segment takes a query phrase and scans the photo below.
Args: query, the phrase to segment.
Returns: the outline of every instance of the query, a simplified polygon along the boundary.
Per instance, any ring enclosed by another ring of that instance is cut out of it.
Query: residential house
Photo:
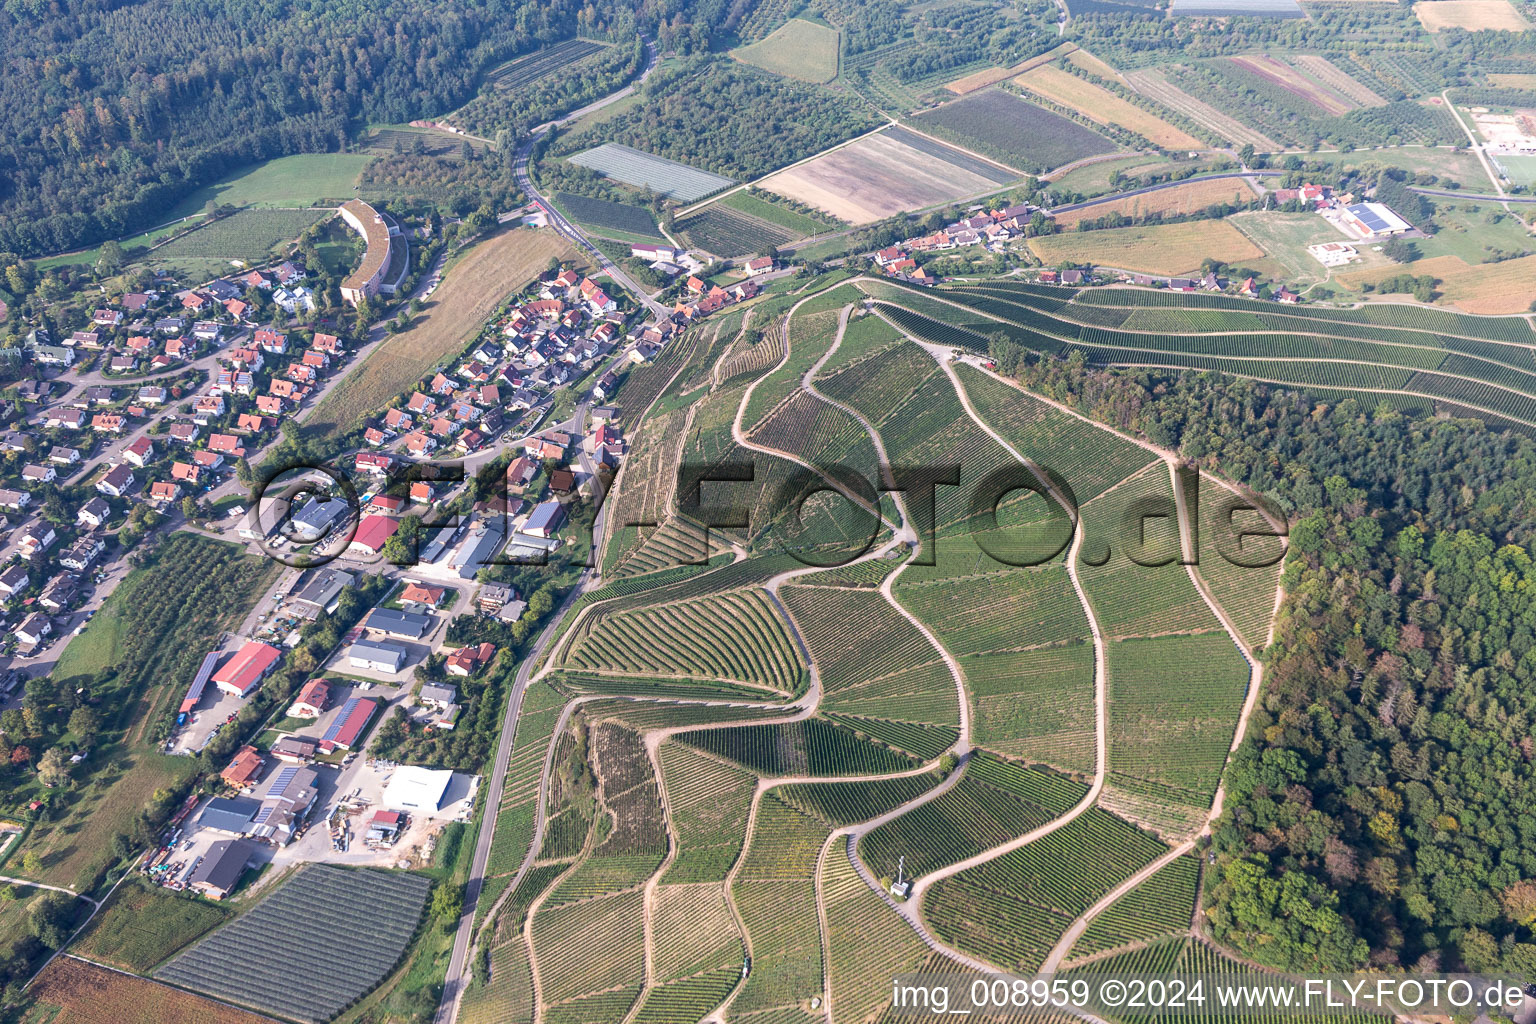
[[[139,468],[143,468],[153,461],[155,456],[155,449],[152,438],[142,435],[128,445],[123,451],[123,460]]]
[[[111,467],[108,471],[96,484],[96,491],[114,497],[123,497],[131,491],[135,483],[135,478],[131,469],[126,465],[118,464]]]

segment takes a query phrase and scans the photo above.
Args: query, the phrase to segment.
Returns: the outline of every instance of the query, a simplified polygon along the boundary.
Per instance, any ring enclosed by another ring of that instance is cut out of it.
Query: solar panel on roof
[[[355,697],[349,699],[343,707],[340,713],[328,728],[322,738],[322,742],[334,741],[339,734],[349,718],[355,711],[361,699]]]
[[[280,769],[268,786],[265,795],[269,797],[282,793],[286,788],[302,766],[290,765]]]

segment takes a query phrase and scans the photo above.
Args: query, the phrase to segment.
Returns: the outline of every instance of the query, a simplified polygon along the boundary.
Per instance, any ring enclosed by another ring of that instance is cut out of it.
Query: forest
[[[1368,408],[1351,398],[1332,404],[1271,386],[1207,374],[1093,370],[1078,359],[1037,358],[999,340],[993,357],[1030,387],[1095,418],[1164,444],[1270,498],[1292,518],[1285,601],[1266,661],[1265,690],[1227,777],[1228,800],[1213,837],[1217,859],[1205,897],[1215,936],[1259,963],[1302,972],[1366,967],[1509,972],[1528,981],[1536,978],[1536,729],[1536,505],[1536,442],[1471,420],[1410,418],[1388,407]]]
[[[484,67],[570,34],[582,5],[572,2],[494,4],[479,0],[434,0],[426,5],[393,0],[354,0],[302,9],[272,0],[231,0],[216,7],[152,0],[115,4],[62,0],[48,5],[12,4],[0,9],[0,56],[10,80],[0,99],[0,250],[32,255],[66,249],[148,228],[163,219],[188,193],[249,163],[289,153],[340,150],[362,123],[395,123],[448,111],[473,95]]]

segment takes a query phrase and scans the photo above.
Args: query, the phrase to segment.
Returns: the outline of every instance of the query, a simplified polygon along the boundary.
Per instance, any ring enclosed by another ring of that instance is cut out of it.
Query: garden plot
[[[736,183],[732,179],[615,143],[606,143],[568,157],[570,162],[593,170],[605,176],[632,186],[646,188],[684,202],[695,201]]]
[[[822,210],[854,225],[869,223],[905,211],[918,210],[993,190],[999,182],[963,164],[974,160],[958,153],[950,158],[921,150],[911,141],[886,130],[824,153],[809,161],[766,177],[760,183],[761,187]]]

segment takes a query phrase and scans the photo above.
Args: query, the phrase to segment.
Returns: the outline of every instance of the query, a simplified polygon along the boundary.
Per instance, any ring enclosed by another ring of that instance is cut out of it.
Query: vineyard
[[[850,852],[843,842],[833,842],[821,876],[828,923],[830,993],[839,1018],[854,1021],[868,1020],[882,1009],[890,998],[888,979],[920,968],[928,951],[913,931],[891,915],[880,898],[870,891],[851,865]]]
[[[791,693],[798,687],[802,671],[795,648],[766,595],[753,591],[745,591],[610,615],[596,614],[586,619],[569,652],[567,664],[574,669],[645,675],[713,679],[758,686],[776,693]]]
[[[954,681],[932,644],[895,611],[878,592],[785,587],[780,596],[796,622],[819,671],[824,692],[823,708],[830,712],[885,716],[933,724],[956,725],[959,719]]]
[[[722,204],[716,203],[676,222],[676,229],[690,245],[723,258],[733,258],[758,253],[771,253],[779,246],[796,238],[797,234],[792,230]]]
[[[1076,792],[1078,799],[1087,789],[1062,777],[993,761],[985,755],[977,755],[956,787],[863,836],[858,845],[859,856],[875,874],[895,877],[899,857],[904,857],[908,877],[917,877],[975,855],[1044,824],[1075,803],[1075,798],[1061,808],[1062,796]]]
[[[432,883],[418,875],[307,865],[243,915],[171,960],[155,976],[174,984],[299,1021],[322,1022],[330,1019],[368,992],[394,969],[415,933]],[[293,971],[292,951],[282,937],[290,933],[294,921],[304,921],[306,928],[327,936],[327,955],[311,959],[302,973]],[[356,927],[366,919],[368,928]]]
[[[1031,970],[1037,966],[1062,930],[1096,899],[1164,851],[1163,843],[1109,813],[1093,807],[1068,824],[1008,854],[940,881],[932,889],[925,913],[936,934],[962,949],[1012,969]]]
[[[1180,855],[1116,901],[1094,918],[1072,949],[1073,957],[1084,957],[1134,943],[1183,932],[1189,928],[1194,914],[1200,862],[1196,857]]]
[[[650,211],[642,206],[588,197],[562,192],[556,192],[553,199],[571,218],[595,230],[600,234],[606,229],[662,241],[662,236]]]
[[[916,767],[919,762],[898,751],[858,737],[853,731],[821,718],[812,718],[791,723],[693,731],[679,734],[678,740],[701,750],[732,760],[759,774],[771,776],[788,775],[859,775],[897,772]]]
[[[671,824],[678,837],[678,852],[664,879],[670,883],[722,881],[739,855],[745,838],[749,809],[755,787],[755,776],[727,763],[703,755],[683,744],[668,741],[660,747],[659,756],[668,796]]]
[[[1247,690],[1248,664],[1224,631],[1124,641],[1110,645],[1107,660],[1109,687],[1109,765],[1114,780],[1129,789],[1150,786],[1171,802],[1207,806],[1226,760],[1235,724]]]
[[[1024,347],[1047,353],[1078,351],[1095,364],[1218,371],[1302,388],[1362,391],[1373,406],[1379,397],[1416,396],[1447,409],[1465,409],[1536,427],[1536,365],[1529,356],[1533,328],[1519,317],[1472,317],[1448,311],[1379,304],[1348,310],[1283,306],[1226,296],[1118,288],[1071,291],[1000,282],[923,293],[885,282],[864,286],[877,297],[898,304],[879,307],[899,327],[928,342],[984,351],[987,337],[999,330]],[[1033,240],[1042,244],[1074,244],[1077,233]],[[939,294],[975,314],[940,301]],[[1160,260],[1170,250],[1160,245]]]
[[[1071,290],[1000,281],[920,292],[884,281],[827,287],[784,317],[795,297],[760,305],[762,340],[741,348],[741,316],[693,330],[665,374],[678,382],[642,389],[631,455],[614,506],[656,525],[625,530],[609,541],[603,585],[581,595],[523,701],[483,901],[511,892],[484,930],[491,974],[464,995],[464,1024],[516,1019],[693,1024],[706,1017],[780,1024],[883,1019],[895,972],[957,969],[932,953],[870,885],[881,876],[928,877],[914,908],[940,942],[1009,970],[1036,968],[1075,917],[1169,848],[1150,829],[1202,819],[1223,767],[1249,676],[1247,664],[1180,564],[1170,471],[1156,453],[965,364],[940,364],[900,330],[985,352],[994,331],[1039,347],[1235,359],[1220,347],[1284,339],[1308,366],[1362,365],[1382,351],[1405,373],[1446,373],[1449,358],[1498,366],[1518,345],[1460,335],[1454,318],[1423,326],[1307,317],[1309,311],[1098,301]],[[794,556],[852,539],[845,499],[824,493],[804,509],[799,535],[781,493],[792,463],[734,441],[736,421],[754,444],[815,463],[840,463],[864,485],[876,479],[876,446],[859,420],[816,395],[852,407],[872,424],[891,464],[959,464],[963,486],[937,489],[931,527],[882,498],[881,542],[912,526],[924,543],[894,546],[890,556],[814,571]],[[1194,917],[1199,861],[1183,856],[1151,874],[1089,922],[1071,955],[1096,967],[1141,942],[1172,962]],[[1070,520],[1054,500],[1016,486],[988,509],[974,500],[974,483],[995,471],[1033,478],[977,420],[1075,490],[1085,539],[1076,567],[1106,639],[1108,782],[1096,806],[1083,806],[1095,768],[1095,644],[1061,544],[1049,544]],[[729,493],[751,510],[751,526],[703,529],[677,465],[715,466],[750,460],[756,473]],[[1266,568],[1261,588],[1213,563],[1210,585],[1247,633],[1266,630],[1277,570]],[[546,832],[522,886],[509,888],[533,841],[534,806],[548,758]],[[862,290],[875,296],[880,314],[850,316],[836,354],[803,386]],[[1198,493],[1205,556],[1225,491],[1207,481]],[[1073,820],[1000,857],[988,853],[1070,814]],[[1005,565],[992,552],[1037,555],[1031,566]],[[562,706],[575,697],[582,703],[557,733]],[[972,857],[980,863],[943,878],[934,874]]]

